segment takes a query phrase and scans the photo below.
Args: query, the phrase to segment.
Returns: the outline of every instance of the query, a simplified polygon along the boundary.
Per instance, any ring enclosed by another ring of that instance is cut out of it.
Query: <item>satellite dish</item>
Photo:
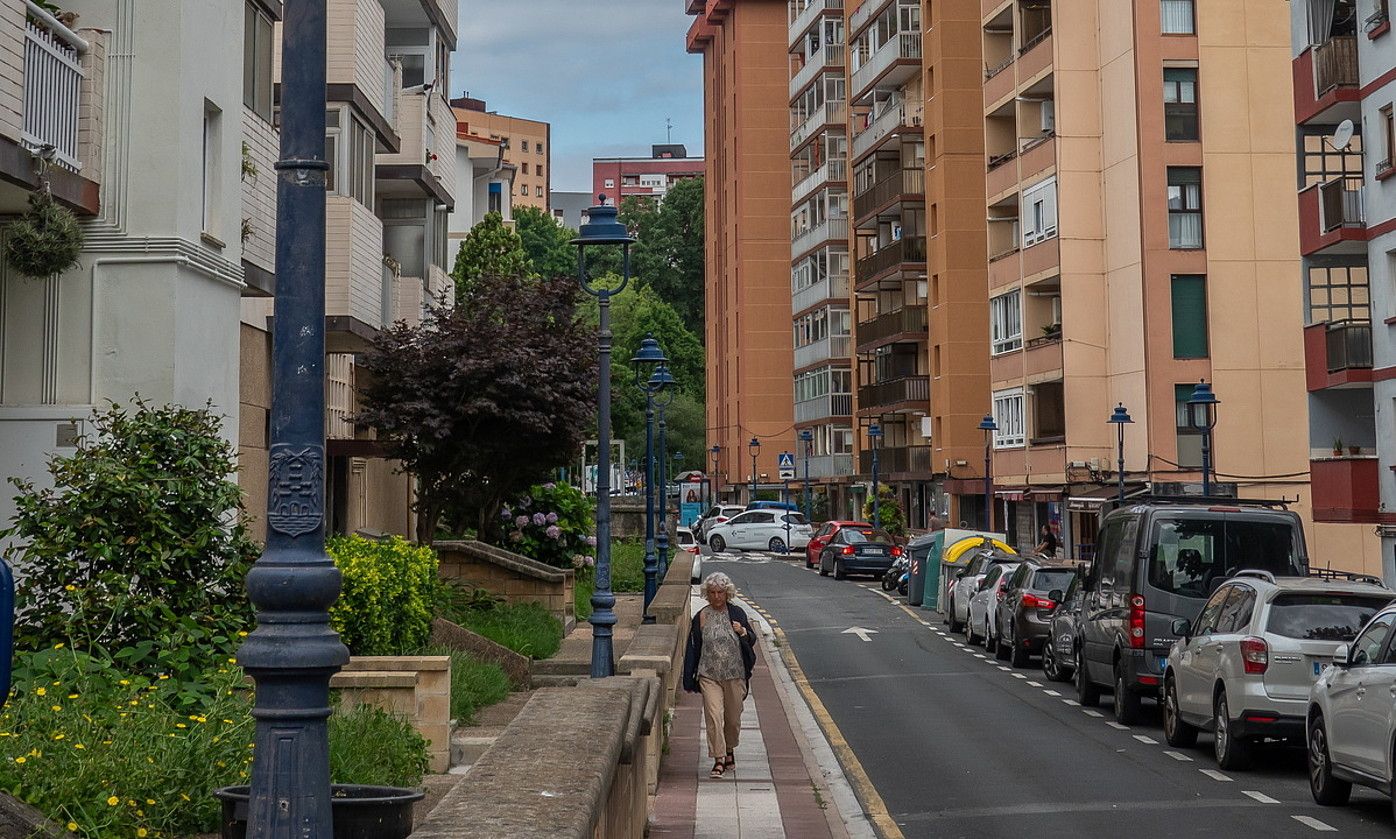
[[[1333,147],[1340,151],[1346,151],[1350,145],[1355,129],[1352,119],[1344,119],[1337,127],[1330,142]]]

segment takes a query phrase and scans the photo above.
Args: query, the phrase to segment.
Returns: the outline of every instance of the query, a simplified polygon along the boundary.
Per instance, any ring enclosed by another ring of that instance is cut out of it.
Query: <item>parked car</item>
[[[1164,731],[1171,746],[1190,746],[1201,729],[1213,731],[1215,759],[1223,770],[1243,769],[1249,763],[1251,741],[1261,738],[1298,740],[1304,733],[1309,691],[1342,644],[1354,640],[1364,625],[1396,597],[1378,582],[1352,582],[1326,579],[1277,577],[1265,571],[1243,570],[1213,593],[1195,621],[1177,620],[1172,630],[1183,637],[1172,646],[1165,673]]]
[[[797,504],[786,502],[763,500],[756,500],[748,504],[745,509],[748,510],[783,510],[791,512],[800,512],[801,508]]]
[[[1350,645],[1341,645],[1335,653],[1333,666],[1324,669],[1310,691],[1306,717],[1307,758],[1312,798],[1319,804],[1329,806],[1346,804],[1354,782],[1389,795],[1393,792],[1393,739],[1396,733],[1396,660],[1392,628],[1396,621],[1396,603],[1376,614]]]
[[[855,521],[827,521],[815,531],[806,547],[806,568],[815,568],[819,561],[820,555],[823,549],[841,529],[846,527],[865,528],[872,528],[871,524],[867,522]]]
[[[895,560],[902,555],[903,550],[888,532],[870,527],[843,527],[822,549],[819,562],[819,572],[822,577],[833,573],[834,579],[841,580],[851,573],[860,574],[869,574],[879,578],[888,571]]]
[[[708,534],[715,525],[726,522],[731,518],[744,512],[745,508],[739,505],[714,505],[694,523],[695,536],[699,539],[700,543],[706,544]]]
[[[986,649],[993,650],[994,638],[992,615],[1000,600],[1004,597],[1006,585],[1011,574],[1018,567],[1020,560],[1015,557],[1013,561],[995,564],[989,567],[969,601],[965,626],[966,639],[971,645],[984,644]]]
[[[1102,521],[1095,560],[1085,581],[1075,676],[1078,702],[1087,707],[1098,703],[1102,687],[1113,689],[1115,718],[1122,724],[1132,724],[1140,718],[1142,696],[1160,698],[1168,652],[1178,635],[1171,629],[1178,618],[1193,622],[1216,587],[1242,569],[1260,569],[1279,576],[1308,576],[1308,560],[1299,516],[1265,502],[1169,499],[1145,499],[1111,512]]]
[[[1082,600],[1081,585],[1086,567],[1078,565],[1069,584],[1052,613],[1049,626],[1049,633],[1042,652],[1044,676],[1050,681],[1059,682],[1070,681],[1074,672],[1075,650]]]
[[[689,553],[693,559],[693,563],[691,575],[691,582],[696,584],[701,581],[702,571],[702,562],[701,549],[691,528],[678,525],[676,529],[676,538],[678,549]]]
[[[947,597],[946,617],[951,633],[962,631],[967,621],[969,602],[989,568],[996,564],[1020,562],[1019,556],[990,548],[980,550],[955,577],[949,586]]]
[[[775,553],[785,553],[788,549],[804,549],[812,534],[812,529],[802,514],[777,510],[753,510],[741,513],[726,521],[713,526],[708,535],[709,546],[715,552],[722,552],[729,548],[748,550],[768,550]]]
[[[1009,661],[1015,667],[1027,666],[1030,656],[1042,652],[1049,632],[1052,614],[1076,574],[1074,566],[1043,558],[1034,557],[1027,559],[1015,569],[1004,587],[1004,593],[992,615],[995,658]]]

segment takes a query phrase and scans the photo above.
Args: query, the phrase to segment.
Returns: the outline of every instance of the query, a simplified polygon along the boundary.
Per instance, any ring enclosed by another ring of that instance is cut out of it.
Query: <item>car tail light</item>
[[[1129,601],[1129,611],[1128,618],[1130,647],[1136,649],[1141,649],[1145,647],[1145,601],[1143,596],[1139,594],[1131,594]]]
[[[845,545],[842,549],[841,553],[846,556],[851,555],[855,553],[854,547],[850,545]]]
[[[1022,595],[1021,604],[1024,609],[1031,608],[1045,609],[1049,610],[1055,608],[1055,602],[1044,597],[1040,597],[1031,593],[1026,592]]]
[[[903,549],[898,546],[893,546],[890,552],[892,557],[901,557],[903,554]]]
[[[1244,673],[1249,674],[1264,674],[1268,667],[1268,646],[1263,639],[1256,637],[1246,637],[1239,642],[1244,666]]]

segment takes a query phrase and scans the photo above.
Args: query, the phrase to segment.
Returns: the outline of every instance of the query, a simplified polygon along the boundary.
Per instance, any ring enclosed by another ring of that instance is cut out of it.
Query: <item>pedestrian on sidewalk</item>
[[[702,589],[708,604],[693,617],[685,656],[683,686],[686,691],[702,695],[710,755],[715,761],[709,777],[720,780],[726,770],[735,768],[734,752],[739,740],[742,711],[755,661],[755,633],[744,609],[730,602],[736,595],[735,585],[726,573],[716,572],[705,577]]]

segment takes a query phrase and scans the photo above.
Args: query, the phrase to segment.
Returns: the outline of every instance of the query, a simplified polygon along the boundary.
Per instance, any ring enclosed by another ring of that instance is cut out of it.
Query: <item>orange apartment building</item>
[[[778,452],[797,450],[792,415],[789,202],[791,192],[786,55],[788,22],[786,0],[686,0],[686,10],[696,16],[687,36],[687,49],[703,56],[704,72],[706,170],[705,174],[707,406],[708,442],[721,447],[715,472],[728,497],[746,497],[753,470],[747,443],[754,437],[761,443],[755,467],[758,484],[775,482]]]
[[[466,134],[500,141],[504,147],[503,162],[516,166],[514,206],[532,206],[550,213],[551,177],[551,123],[500,114],[488,110],[484,100],[464,96],[449,101]]]

